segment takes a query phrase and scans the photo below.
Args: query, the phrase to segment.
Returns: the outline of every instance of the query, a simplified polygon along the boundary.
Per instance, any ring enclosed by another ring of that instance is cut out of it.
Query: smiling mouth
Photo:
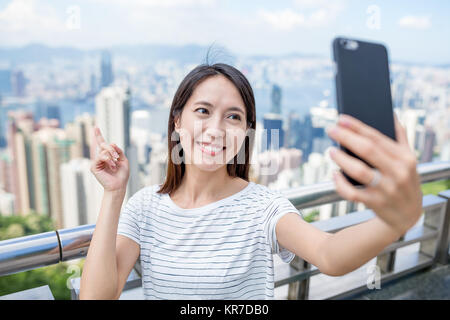
[[[226,147],[222,147],[212,146],[209,144],[203,144],[199,142],[196,143],[199,145],[202,152],[203,153],[214,156],[226,149]]]

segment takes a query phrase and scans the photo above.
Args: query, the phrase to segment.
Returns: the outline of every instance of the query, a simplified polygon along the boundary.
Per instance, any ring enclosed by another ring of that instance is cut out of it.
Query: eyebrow
[[[199,105],[204,105],[209,107],[214,108],[214,105],[209,102],[205,101],[198,101],[194,103],[196,105],[201,104]],[[245,114],[241,108],[234,106],[231,107],[226,110],[229,111],[235,111],[239,112],[243,114]]]

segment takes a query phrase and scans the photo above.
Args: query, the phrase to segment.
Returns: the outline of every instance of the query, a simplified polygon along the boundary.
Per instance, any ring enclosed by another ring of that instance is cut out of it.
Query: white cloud
[[[45,10],[45,14],[39,14],[37,11],[37,7],[43,9],[40,5],[36,6],[36,0],[12,0],[0,13],[0,29],[4,32],[12,32],[33,30],[40,29],[40,30],[45,29],[47,30],[60,28],[65,25],[49,10]]]
[[[106,4],[122,5],[131,8],[135,7],[136,8],[171,8],[190,7],[203,6],[210,6],[215,4],[217,0],[96,0],[94,1]]]
[[[342,11],[346,3],[344,0],[329,1],[323,0],[296,0],[292,3],[294,4],[294,9],[289,8],[279,11],[258,10],[259,17],[264,21],[276,29],[283,30],[291,30],[297,27],[312,28],[325,26],[333,22]]]
[[[286,9],[282,11],[275,12],[264,10],[260,10],[258,13],[261,18],[277,29],[284,30],[289,30],[299,25],[305,25],[305,18],[303,14],[297,13],[290,9]]]
[[[300,8],[308,8],[329,7],[333,7],[337,5],[341,5],[342,1],[316,0],[294,0],[293,2],[295,7]]]
[[[403,28],[413,29],[420,30],[425,30],[431,28],[431,16],[418,16],[408,15],[403,17],[398,21],[398,25]]]

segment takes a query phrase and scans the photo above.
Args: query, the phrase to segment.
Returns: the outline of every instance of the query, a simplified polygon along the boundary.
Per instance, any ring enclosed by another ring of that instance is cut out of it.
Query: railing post
[[[447,201],[445,214],[442,225],[441,236],[439,240],[438,245],[436,261],[442,264],[448,264],[450,251],[449,253],[450,235],[449,231],[450,227],[450,188],[449,190],[443,191],[438,194],[441,197],[446,199]]]
[[[379,267],[382,274],[389,273],[393,271],[394,270],[396,255],[396,251],[392,251],[387,253],[381,254],[377,257],[376,261],[376,265]],[[399,238],[398,242],[400,242],[404,240],[404,234],[403,236]]]
[[[425,240],[420,242],[420,252],[429,256],[436,262],[438,257],[438,252],[440,239],[442,239],[443,224],[448,202],[435,207],[425,209],[423,225],[427,227],[438,231],[438,237]]]
[[[309,291],[310,277],[305,278],[307,279],[293,282],[288,285],[288,300],[307,300],[309,297]],[[297,256],[296,255],[292,262],[290,263],[291,267],[298,271],[306,271],[311,269],[311,264]]]

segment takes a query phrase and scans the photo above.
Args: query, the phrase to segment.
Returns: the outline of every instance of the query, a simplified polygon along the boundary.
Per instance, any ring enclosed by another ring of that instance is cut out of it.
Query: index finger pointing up
[[[96,139],[97,144],[100,145],[104,142],[106,142],[102,135],[99,127],[97,126],[95,126],[94,131]]]
[[[96,125],[92,130],[91,136],[90,147],[90,158],[94,160],[97,154],[97,149],[99,145],[105,141],[101,134],[100,130]]]

